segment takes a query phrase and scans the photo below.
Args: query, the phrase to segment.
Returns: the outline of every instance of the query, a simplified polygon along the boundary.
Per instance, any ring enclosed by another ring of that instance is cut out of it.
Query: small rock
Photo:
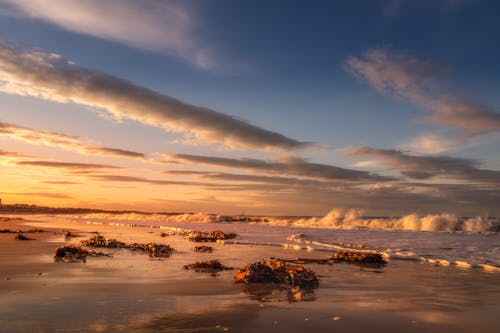
[[[211,261],[206,261],[196,262],[192,264],[183,266],[186,269],[194,269],[195,271],[202,272],[207,272],[212,273],[224,270],[233,270],[233,267],[226,266],[222,264],[219,260],[209,260]]]
[[[214,248],[210,246],[200,245],[202,246],[196,246],[194,249],[195,252],[204,253],[212,253],[214,250]]]

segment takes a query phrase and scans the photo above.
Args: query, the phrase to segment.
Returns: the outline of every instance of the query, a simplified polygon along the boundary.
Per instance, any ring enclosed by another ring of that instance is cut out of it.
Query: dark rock
[[[86,262],[86,258],[89,253],[87,250],[82,248],[71,245],[63,246],[57,248],[54,252],[54,258],[56,261],[69,262]]]
[[[80,241],[80,243],[82,246],[91,247],[106,247],[106,239],[98,234],[96,236],[92,237],[89,239]]]
[[[106,247],[109,248],[123,248],[127,247],[127,244],[123,242],[119,241],[115,239],[108,239],[107,242]]]
[[[337,262],[343,261],[352,263],[363,264],[373,264],[384,265],[388,262],[382,257],[382,255],[378,253],[364,252],[350,251],[346,251],[342,250],[335,253],[330,259]]]
[[[198,272],[216,273],[217,272],[225,270],[232,270],[235,268],[227,266],[226,266],[222,264],[219,260],[209,260],[211,261],[206,261],[196,262],[192,264],[183,266],[186,269],[192,269]]]
[[[150,257],[157,257],[166,258],[170,257],[174,249],[167,245],[151,243],[148,246],[150,253]]]
[[[214,250],[214,248],[210,246],[202,245],[200,246],[195,246],[194,250],[195,252],[204,253],[212,253]]]

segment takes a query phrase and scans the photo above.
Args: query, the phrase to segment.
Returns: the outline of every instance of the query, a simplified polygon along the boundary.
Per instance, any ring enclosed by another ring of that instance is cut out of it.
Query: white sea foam
[[[72,215],[72,217],[76,217],[82,219],[108,220],[135,221],[145,221],[168,222],[193,222],[212,223],[221,221],[221,215],[208,214],[199,212],[200,213],[170,214],[162,214],[158,213],[154,214],[139,213],[133,212],[127,212],[125,213],[95,213]]]
[[[301,219],[277,219],[267,218],[269,224],[303,227],[325,228],[338,229],[352,229],[367,228],[391,230],[389,229],[419,231],[435,231],[454,232],[458,231],[471,232],[489,232],[498,230],[500,225],[500,221],[479,216],[471,218],[463,218],[451,213],[433,214],[422,216],[415,214],[411,214],[395,218],[371,218],[363,217],[362,210],[352,209],[333,209],[323,217],[316,217]]]

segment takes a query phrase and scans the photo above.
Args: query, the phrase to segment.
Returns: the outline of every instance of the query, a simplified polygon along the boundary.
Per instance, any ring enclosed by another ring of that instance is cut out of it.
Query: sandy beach
[[[179,235],[161,237],[161,230],[149,228],[117,227],[87,224],[75,226],[58,223],[9,219],[4,219],[0,229],[21,230],[40,228],[46,232],[25,233],[31,240],[24,241],[16,240],[13,233],[0,233],[0,327],[2,332],[217,332],[222,331],[245,332],[273,332],[277,330],[291,332],[313,331],[318,332],[496,332],[500,322],[497,315],[500,304],[500,274],[476,269],[436,266],[415,262],[392,260],[383,268],[366,268],[344,263],[326,265],[307,264],[320,278],[320,287],[310,292],[292,292],[289,288],[272,285],[250,285],[234,283],[233,277],[240,267],[270,257],[289,258],[325,258],[329,253],[287,249],[282,247],[211,243],[216,250],[212,253],[197,253],[192,250],[196,244]],[[114,238],[127,242],[152,242],[168,244],[176,250],[170,258],[152,259],[147,254],[131,252],[125,249],[104,249],[113,257],[89,257],[85,263],[54,262],[53,250],[64,244],[78,244],[80,240],[91,237],[95,231],[108,238]],[[212,274],[187,270],[182,267],[199,260],[219,259],[222,263],[236,269]],[[63,232],[68,230],[82,237],[65,238]]]

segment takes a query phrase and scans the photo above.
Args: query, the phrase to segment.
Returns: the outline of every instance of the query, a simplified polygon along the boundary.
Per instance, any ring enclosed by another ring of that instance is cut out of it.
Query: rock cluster
[[[87,256],[111,256],[101,252],[89,251],[85,249],[71,245],[66,245],[58,248],[54,251],[54,258],[56,261],[69,262],[86,262]]]
[[[271,259],[268,264],[266,261],[254,263],[243,268],[234,277],[236,283],[245,283],[249,284],[256,283],[274,283],[288,285],[292,287],[297,287],[307,289],[313,289],[319,287],[319,281],[314,272],[309,268],[298,265],[292,265],[276,259]]]
[[[220,230],[214,230],[216,231],[206,232],[201,232],[197,231],[189,233],[189,239],[190,241],[199,242],[215,242],[219,240],[225,240],[232,239],[237,237],[237,234],[233,233],[226,233]]]
[[[135,243],[127,244],[123,242],[119,241],[115,239],[109,239],[107,240],[104,236],[97,235],[87,240],[80,241],[80,245],[88,247],[111,248],[124,248],[133,251],[141,251],[149,253],[150,257],[159,258],[165,258],[170,256],[174,250],[173,248],[168,245],[159,244],[151,243]]]
[[[382,255],[378,253],[367,252],[349,251],[342,250],[344,251],[337,251],[330,259],[336,262],[344,261],[352,263],[363,264],[373,264],[384,265],[388,262],[382,257]]]

